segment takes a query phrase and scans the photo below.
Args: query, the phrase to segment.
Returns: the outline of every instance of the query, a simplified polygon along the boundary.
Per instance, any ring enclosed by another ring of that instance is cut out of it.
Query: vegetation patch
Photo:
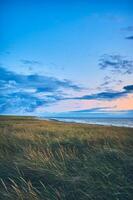
[[[30,117],[1,116],[0,119],[0,199],[3,200],[82,200],[133,200],[133,128],[126,128],[103,126],[80,124],[40,120]]]

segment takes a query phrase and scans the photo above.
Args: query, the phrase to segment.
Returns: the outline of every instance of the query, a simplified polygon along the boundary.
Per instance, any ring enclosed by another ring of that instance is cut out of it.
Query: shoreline
[[[6,120],[8,119],[25,120],[29,119],[30,120],[38,120],[42,121],[57,122],[68,124],[74,124],[85,125],[105,127],[124,128],[128,128],[133,129],[133,125],[129,126],[131,125],[113,124],[105,123],[101,123],[82,121],[83,119],[79,121],[76,117],[74,121],[73,119],[75,118],[55,118],[36,116],[22,116],[16,115],[18,116],[14,115],[11,116],[7,115],[0,115],[0,121],[2,118],[6,118]],[[94,118],[92,119],[96,119],[98,118]],[[116,118],[111,118],[114,119]],[[129,118],[124,118],[127,119]],[[63,120],[66,119],[68,120]],[[103,117],[102,119],[104,119]],[[130,119],[132,119],[131,117]]]
[[[71,124],[71,123],[76,124],[86,125],[90,125],[95,126],[93,125],[98,126],[102,127],[100,126],[108,127],[114,127],[125,128],[129,128],[133,129],[133,124],[132,126],[124,125],[119,125],[109,124],[95,123],[91,123],[84,121],[81,122],[80,120],[80,122],[76,121],[70,121],[60,120],[61,118],[60,119],[58,118],[59,119],[53,118],[40,118],[40,117],[36,119],[50,121],[59,122]]]

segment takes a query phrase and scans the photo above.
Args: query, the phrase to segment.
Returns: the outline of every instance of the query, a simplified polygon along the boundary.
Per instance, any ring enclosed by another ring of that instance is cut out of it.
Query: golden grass
[[[0,116],[0,179],[0,199],[5,200],[70,200],[133,200],[133,128],[128,128],[112,127],[92,125],[59,122],[39,120],[31,117],[9,117]]]

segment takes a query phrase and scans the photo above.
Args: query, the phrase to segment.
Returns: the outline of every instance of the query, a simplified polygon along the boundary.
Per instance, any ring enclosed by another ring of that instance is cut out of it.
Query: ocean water
[[[67,118],[59,117],[57,118],[52,118],[52,119],[60,121],[68,122],[83,123],[91,124],[104,125],[112,126],[125,127],[133,127],[133,118]]]

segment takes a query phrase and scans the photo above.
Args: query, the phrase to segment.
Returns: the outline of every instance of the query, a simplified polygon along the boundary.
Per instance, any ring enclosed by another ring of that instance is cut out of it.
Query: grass
[[[38,120],[31,117],[21,117],[1,116],[0,119],[0,199],[3,200],[133,200],[133,129],[131,128],[110,127],[104,126],[90,125]]]

